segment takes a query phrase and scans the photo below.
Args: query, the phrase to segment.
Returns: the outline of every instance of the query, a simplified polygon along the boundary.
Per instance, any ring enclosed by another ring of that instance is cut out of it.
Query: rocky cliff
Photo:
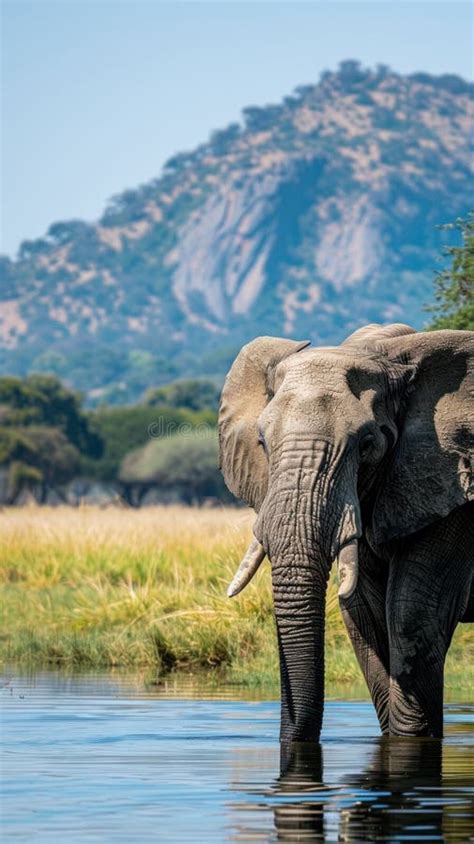
[[[170,159],[159,178],[114,197],[97,224],[74,221],[53,224],[44,238],[22,243],[17,260],[2,259],[0,331],[2,369],[19,373],[35,370],[52,370],[96,397],[106,395],[113,399],[137,397],[143,388],[180,375],[222,372],[237,347],[247,339],[261,333],[307,336],[317,342],[334,342],[363,322],[373,320],[406,320],[420,326],[424,318],[422,307],[431,298],[433,274],[445,235],[436,227],[466,212],[472,199],[472,86],[456,76],[399,75],[384,66],[370,71],[351,61],[342,63],[337,71],[324,73],[317,84],[301,87],[279,104],[244,109],[242,122],[212,133],[206,144]]]

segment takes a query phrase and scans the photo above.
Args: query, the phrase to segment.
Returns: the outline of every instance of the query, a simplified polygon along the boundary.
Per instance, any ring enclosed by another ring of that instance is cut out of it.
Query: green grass
[[[243,594],[231,600],[224,593],[251,537],[252,513],[234,508],[190,510],[182,507],[160,507],[137,510],[85,508],[29,508],[5,510],[0,513],[0,552],[1,604],[0,657],[5,661],[37,666],[52,665],[95,668],[114,667],[151,670],[157,678],[173,671],[210,672],[222,680],[258,687],[279,682],[269,569],[266,563]],[[342,683],[360,684],[361,676],[339,612],[336,583],[331,579],[328,591],[326,637],[326,670],[328,694]],[[459,626],[447,661],[446,683],[448,689],[472,689],[474,633],[467,625]]]

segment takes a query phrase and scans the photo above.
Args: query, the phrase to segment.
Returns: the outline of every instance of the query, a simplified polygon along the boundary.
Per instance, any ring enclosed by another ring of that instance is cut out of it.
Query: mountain
[[[422,306],[431,299],[435,263],[447,235],[436,227],[466,213],[472,200],[472,85],[455,76],[399,75],[383,65],[367,70],[354,61],[345,61],[336,72],[324,72],[317,84],[299,87],[278,105],[252,106],[243,110],[243,122],[212,133],[207,143],[169,159],[160,177],[113,198],[97,224],[76,220],[52,224],[44,238],[22,242],[16,261],[1,258],[1,368],[8,372],[53,371],[88,392],[92,401],[104,396],[112,401],[136,399],[146,387],[186,375],[221,374],[241,343],[262,332],[310,338],[316,342],[337,342],[348,331],[367,321],[406,320],[419,327],[424,321]]]

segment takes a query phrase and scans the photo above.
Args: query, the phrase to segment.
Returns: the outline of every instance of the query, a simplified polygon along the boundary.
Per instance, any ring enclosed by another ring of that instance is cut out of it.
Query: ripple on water
[[[0,683],[4,755],[3,840],[45,842],[123,842],[327,841],[357,842],[380,841],[468,842],[474,835],[472,726],[474,706],[449,704],[445,712],[446,736],[443,742],[426,739],[381,739],[370,703],[335,701],[327,703],[321,746],[304,745],[281,757],[278,741],[278,700],[241,700],[236,689],[203,687],[187,682],[145,689],[142,683],[125,678],[40,672],[28,676],[10,672]]]

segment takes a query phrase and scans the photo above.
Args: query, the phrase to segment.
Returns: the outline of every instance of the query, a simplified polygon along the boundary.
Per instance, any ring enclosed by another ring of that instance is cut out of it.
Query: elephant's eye
[[[263,432],[259,429],[258,436],[258,442],[263,448],[265,452],[266,454],[267,452],[267,447],[265,439]]]
[[[376,437],[371,433],[364,435],[359,444],[359,454],[362,459],[366,458],[374,447],[376,443]]]

